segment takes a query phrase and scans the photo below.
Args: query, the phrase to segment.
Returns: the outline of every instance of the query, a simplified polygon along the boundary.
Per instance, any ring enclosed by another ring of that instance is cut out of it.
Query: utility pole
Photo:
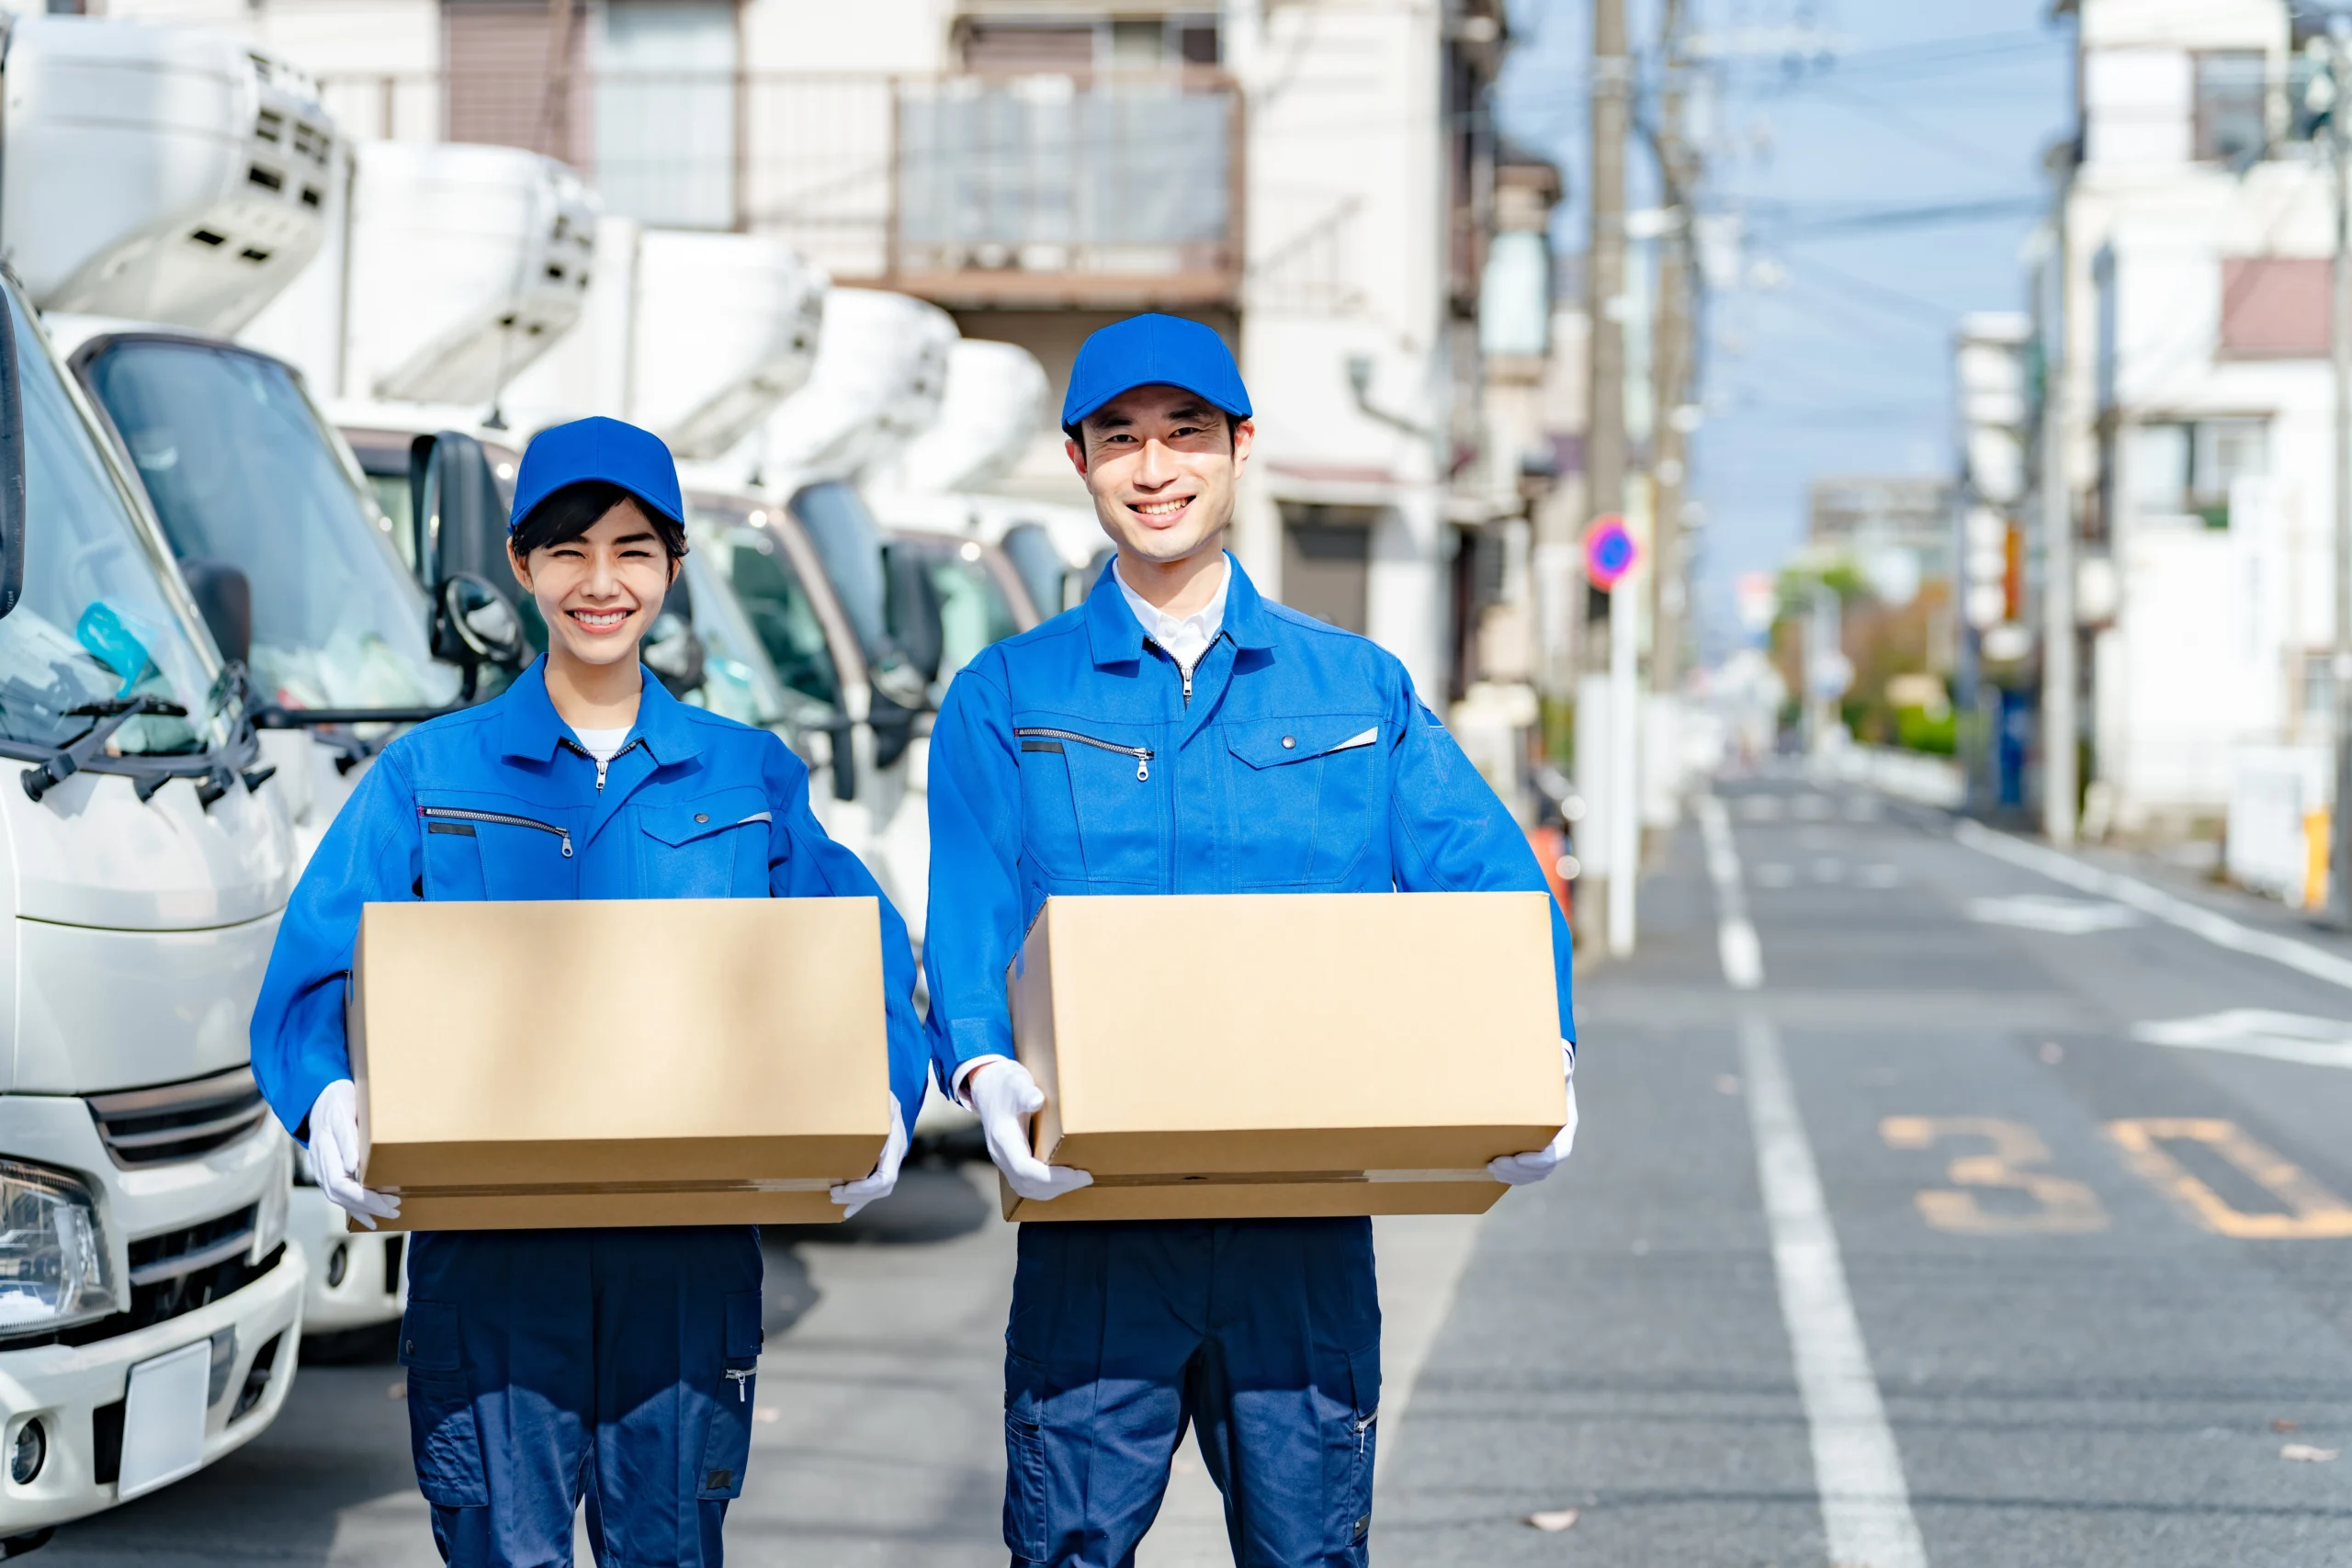
[[[1687,434],[1679,422],[1690,382],[1693,328],[1692,229],[1697,161],[1685,137],[1686,93],[1683,47],[1686,20],[1685,0],[1665,0],[1661,28],[1664,77],[1657,148],[1668,221],[1660,241],[1652,355],[1654,412],[1651,442],[1654,507],[1650,574],[1654,592],[1651,688],[1667,694],[1679,689],[1687,583],[1680,533],[1687,485]]]
[[[2339,15],[2330,27],[2329,144],[2332,154],[2335,196],[2331,350],[2334,398],[2334,642],[2332,671],[2335,788],[2330,816],[2329,905],[2338,925],[2352,926],[2352,827],[2346,818],[2352,808],[2352,139],[2345,120],[2347,89],[2352,89],[2352,61],[2347,61],[2347,22]]]
[[[1625,0],[1594,0],[1590,71],[1591,163],[1588,186],[1590,206],[1587,268],[1589,376],[1585,460],[1587,520],[1624,512],[1627,439],[1624,391],[1625,235],[1625,143],[1630,116],[1632,64],[1628,52]],[[1635,863],[1616,858],[1619,815],[1639,811],[1632,789],[1621,794],[1616,784],[1629,772],[1616,753],[1624,749],[1621,738],[1637,732],[1624,699],[1630,693],[1634,622],[1638,611],[1631,591],[1610,594],[1608,619],[1611,671],[1604,756],[1577,755],[1577,769],[1599,793],[1604,820],[1590,826],[1611,849],[1600,888],[1580,888],[1577,905],[1582,925],[1602,917],[1612,952],[1631,950],[1631,890],[1639,870]]]
[[[2051,286],[2046,291],[2040,485],[2043,532],[2043,650],[2041,699],[2043,827],[2045,836],[2053,846],[2071,847],[2075,838],[2078,787],[2077,647],[2074,598],[2074,521],[2067,463],[2064,392],[2069,359],[2067,303],[2070,259],[2066,213],[2075,154],[2070,147],[2052,161],[2055,186]]]

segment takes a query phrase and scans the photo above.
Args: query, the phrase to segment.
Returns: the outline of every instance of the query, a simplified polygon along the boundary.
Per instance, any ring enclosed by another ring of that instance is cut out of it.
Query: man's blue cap
[[[1060,419],[1062,428],[1072,427],[1118,396],[1139,387],[1165,384],[1189,391],[1239,420],[1251,417],[1251,406],[1233,356],[1219,335],[1207,325],[1159,313],[1136,315],[1097,330],[1085,340],[1075,360]]]
[[[648,509],[682,526],[685,516],[674,459],[662,440],[648,430],[608,417],[592,417],[546,428],[531,440],[520,463],[510,516],[510,533],[542,502],[560,488],[585,481],[604,481],[628,491]]]

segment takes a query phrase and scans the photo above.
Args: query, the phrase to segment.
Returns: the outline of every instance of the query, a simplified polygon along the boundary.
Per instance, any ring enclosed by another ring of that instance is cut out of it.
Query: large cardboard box
[[[1018,1220],[1170,1219],[1484,1212],[1506,1190],[1483,1169],[1488,1158],[1545,1145],[1564,1121],[1566,1105],[1546,894],[1504,893],[1051,897],[1046,902],[1007,977],[1016,1050],[1048,1097],[1032,1129],[1040,1158],[1092,1172],[1094,1185],[1048,1201],[1025,1201],[1003,1188],[1005,1215]]]
[[[421,1230],[832,1222],[842,1216],[826,1188],[871,1170],[888,1131],[887,1042],[878,910],[874,898],[372,903],[363,911],[347,1014],[368,1185],[401,1194],[398,1228]]]

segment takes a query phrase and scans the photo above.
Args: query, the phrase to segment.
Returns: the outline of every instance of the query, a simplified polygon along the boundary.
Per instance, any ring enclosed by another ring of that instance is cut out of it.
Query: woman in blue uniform
[[[681,704],[643,671],[637,653],[686,551],[679,482],[669,451],[648,431],[594,418],[543,432],[523,458],[510,527],[512,566],[549,626],[548,652],[497,699],[424,725],[388,745],[327,833],[288,905],[253,1021],[255,1077],[329,1197],[364,1224],[397,1214],[398,1198],[362,1188],[344,1005],[363,904],[407,900],[868,896],[879,901],[889,1033],[892,1133],[874,1173],[832,1191],[850,1212],[891,1190],[923,1088],[926,1054],[912,1010],[913,963],[905,926],[857,858],[830,840],[810,814],[807,771],[776,737]],[[749,1447],[750,1382],[760,1348],[761,1254],[752,1226],[417,1234],[410,1253],[410,1300],[401,1332],[414,1461],[443,1560],[469,1568],[571,1563],[574,1510],[584,1498],[598,1562],[633,1567],[718,1565],[726,1503],[740,1493]]]

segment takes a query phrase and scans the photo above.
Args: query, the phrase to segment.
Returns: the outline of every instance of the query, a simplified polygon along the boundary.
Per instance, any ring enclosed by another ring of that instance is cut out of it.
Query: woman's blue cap
[[[648,430],[608,417],[591,417],[547,428],[532,438],[520,463],[510,516],[510,533],[542,502],[558,490],[584,481],[604,481],[628,491],[648,509],[683,526],[685,515],[675,462],[662,440]]]
[[[1136,388],[1165,384],[1192,393],[1238,419],[1251,418],[1251,406],[1233,356],[1221,337],[1207,325],[1163,314],[1147,312],[1099,329],[1085,340],[1075,360],[1059,423],[1063,428],[1072,427],[1113,400]]]

